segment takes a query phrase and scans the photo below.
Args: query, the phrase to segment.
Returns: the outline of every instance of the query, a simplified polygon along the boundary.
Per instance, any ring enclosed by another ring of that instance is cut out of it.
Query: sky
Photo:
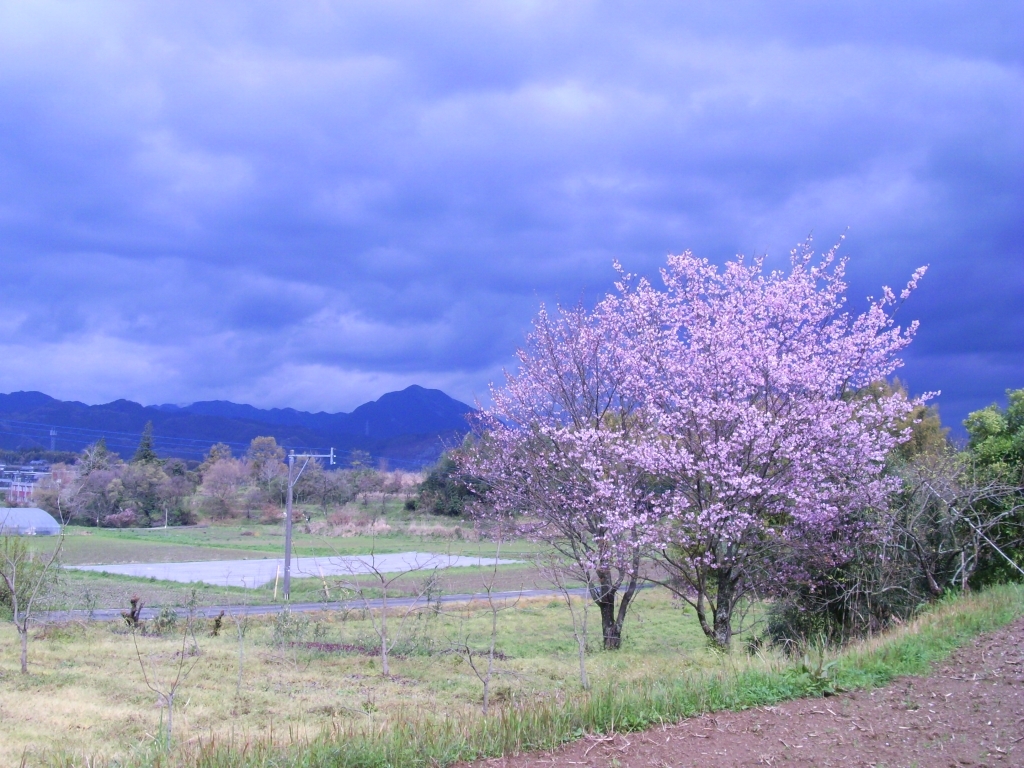
[[[591,302],[613,287],[615,259],[631,272],[655,276],[667,254],[690,250],[719,264],[741,252],[784,267],[791,249],[810,235],[821,250],[845,236],[853,309],[926,263],[930,272],[901,313],[922,323],[900,374],[914,393],[936,390],[944,422],[953,425],[1024,382],[1024,6],[1015,2],[605,2],[225,2],[125,3],[0,1],[0,391],[34,390],[94,404],[124,397],[147,404],[226,399],[260,406],[340,411],[412,384],[435,387],[472,404],[509,365],[540,302]]]

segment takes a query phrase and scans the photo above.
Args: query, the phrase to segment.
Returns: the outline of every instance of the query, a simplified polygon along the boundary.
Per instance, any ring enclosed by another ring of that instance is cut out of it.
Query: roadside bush
[[[198,517],[192,509],[183,506],[175,509],[170,512],[168,519],[169,525],[176,526],[187,526],[196,525],[198,521]]]
[[[787,563],[784,573],[794,574],[771,589],[775,600],[768,613],[767,638],[784,646],[820,640],[837,643],[878,632],[912,618],[924,606],[948,594],[989,584],[996,573],[1004,579],[1021,576],[1007,560],[1021,552],[1023,507],[1019,483],[982,465],[970,451],[956,452],[945,448],[910,457],[894,456],[889,471],[900,478],[902,487],[891,498],[887,511],[865,510],[845,526],[853,539],[844,542],[796,541],[784,557]],[[830,562],[819,553],[831,550],[846,553],[841,562]]]

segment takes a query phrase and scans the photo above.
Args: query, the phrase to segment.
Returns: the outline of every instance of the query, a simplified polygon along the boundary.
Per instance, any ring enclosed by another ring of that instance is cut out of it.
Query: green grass
[[[821,695],[824,689],[843,690],[885,685],[898,676],[920,674],[980,633],[996,629],[1024,614],[1024,590],[1009,585],[964,598],[943,600],[907,627],[854,646],[828,660],[833,663],[827,676],[814,673],[815,665],[774,656],[748,659],[735,653],[706,668],[685,668],[678,676],[637,679],[622,684],[609,677],[592,692],[504,706],[492,717],[459,718],[408,711],[397,712],[386,725],[334,721],[319,736],[285,746],[268,737],[197,741],[175,754],[175,762],[211,768],[234,766],[345,766],[362,768],[443,765],[466,759],[550,748],[586,734],[636,730],[706,712],[768,705],[797,697]],[[164,764],[162,755],[138,755],[140,763]]]

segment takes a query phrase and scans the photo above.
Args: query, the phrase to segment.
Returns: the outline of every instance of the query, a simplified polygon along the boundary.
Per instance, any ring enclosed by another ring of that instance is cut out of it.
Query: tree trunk
[[[18,625],[18,630],[20,638],[21,651],[20,660],[22,674],[28,674],[27,662],[28,644],[28,632],[27,619],[23,625]]]
[[[167,747],[169,750],[172,741],[173,725],[173,713],[174,693],[172,692],[165,695],[165,699],[167,708],[167,726],[166,733]]]
[[[729,650],[732,636],[731,619],[734,598],[735,582],[733,578],[732,568],[724,568],[719,571],[715,608],[713,621],[714,621],[712,641],[720,650]]]
[[[482,711],[485,718],[488,714],[489,704],[490,683],[492,678],[497,626],[497,613],[492,605],[492,632],[488,657],[488,662],[486,675],[483,681],[483,692]]]
[[[236,697],[241,695],[240,694],[243,676],[244,654],[244,636],[240,625],[237,628],[239,645],[238,654],[238,673],[236,685]]]
[[[616,621],[615,610],[615,600],[617,589],[611,582],[610,574],[598,571],[599,586],[591,588],[592,597],[599,607],[602,623],[603,643],[605,650],[614,650],[621,648],[621,622]]]
[[[697,595],[696,605],[695,608],[700,627],[708,639],[712,639],[714,632],[712,626],[708,624],[704,603],[704,598],[703,585],[701,585],[700,590]]]
[[[943,591],[935,579],[922,547],[915,536],[913,541],[918,560],[922,571],[925,576],[929,592],[932,596],[937,598],[942,596]]]
[[[602,623],[603,645],[606,650],[618,649],[621,645],[621,629],[615,620],[614,602],[615,596],[615,590],[607,590],[601,594],[597,601],[601,616]]]
[[[381,621],[381,647],[382,669],[382,676],[390,676],[388,654],[387,613],[387,589],[386,585],[383,594]]]
[[[578,658],[580,670],[580,674],[581,686],[583,690],[589,690],[590,686],[587,674],[585,661],[587,638],[587,623],[588,613],[586,600],[583,601],[582,612],[582,618],[578,625],[575,611],[572,607],[571,596],[568,599],[573,621],[574,633],[578,648]]]

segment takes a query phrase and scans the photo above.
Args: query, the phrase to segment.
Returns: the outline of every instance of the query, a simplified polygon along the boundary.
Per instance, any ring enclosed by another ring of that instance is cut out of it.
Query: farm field
[[[741,637],[735,652],[725,655],[709,650],[691,614],[658,589],[639,594],[620,652],[600,651],[591,639],[586,662],[594,693],[582,691],[571,618],[563,600],[524,600],[499,613],[490,716],[481,715],[482,684],[467,661],[467,645],[479,670],[489,641],[491,615],[484,602],[422,611],[390,617],[395,639],[389,676],[383,676],[372,620],[360,610],[248,619],[240,646],[238,626],[228,618],[214,637],[212,620],[199,621],[185,641],[184,668],[192,671],[175,692],[174,763],[218,765],[216,747],[233,745],[236,765],[243,746],[253,765],[269,765],[273,755],[289,749],[297,765],[324,764],[326,755],[364,755],[366,765],[409,765],[431,752],[440,763],[501,751],[548,747],[588,733],[632,730],[708,710],[746,707],[819,692],[830,686],[852,688],[884,684],[897,674],[919,673],[979,632],[994,629],[1024,613],[1024,590],[1006,587],[939,604],[913,624],[841,652],[827,677],[819,679],[805,661],[763,651],[753,656],[743,653]],[[145,766],[163,750],[164,710],[142,674],[163,690],[180,668],[184,623],[159,628],[154,622],[135,638],[121,622],[53,625],[37,630],[30,648],[31,675],[18,673],[14,630],[7,624],[0,631],[0,764],[99,765],[115,759]]]
[[[63,546],[63,563],[70,565],[106,563],[167,562],[231,559],[250,557],[279,557],[284,551],[284,525],[237,524],[182,528],[120,529],[70,526]],[[331,529],[325,526],[306,532],[303,525],[297,523],[292,534],[295,554],[322,556],[360,554],[371,552],[390,553],[414,550],[434,550],[459,555],[493,554],[495,546],[492,542],[472,540],[472,527],[406,519],[393,523],[388,530],[376,535],[332,535]],[[537,545],[521,540],[503,544],[502,555],[514,558],[538,553]],[[32,543],[43,551],[52,544],[50,539],[39,538]]]
[[[186,528],[127,530],[68,526],[60,560],[66,565],[187,562],[238,559],[282,558],[284,545],[283,525],[236,524]],[[139,595],[148,607],[185,606],[195,590],[205,604],[283,604],[283,595],[270,583],[255,589],[200,584],[186,584],[96,572],[62,569],[59,584],[46,608],[53,610],[87,610],[97,608],[126,608],[132,595]],[[392,529],[380,535],[330,536],[329,530],[309,534],[296,524],[293,541],[293,556],[325,558],[375,553],[384,554],[414,550],[492,559],[497,551],[496,543],[471,539],[472,528],[413,519],[396,520]],[[522,559],[522,565],[500,566],[496,589],[533,589],[550,587],[532,562],[541,549],[528,541],[519,540],[501,545],[501,559]],[[463,568],[439,572],[435,587],[441,594],[479,591],[481,573],[491,569]],[[323,580],[315,578],[292,578],[292,601],[311,602],[346,599],[336,587],[337,580],[329,580],[326,597]],[[414,595],[422,578],[399,579],[392,588],[395,595]],[[39,537],[30,543],[41,552],[50,552],[56,541]],[[347,580],[367,585],[365,577]]]

